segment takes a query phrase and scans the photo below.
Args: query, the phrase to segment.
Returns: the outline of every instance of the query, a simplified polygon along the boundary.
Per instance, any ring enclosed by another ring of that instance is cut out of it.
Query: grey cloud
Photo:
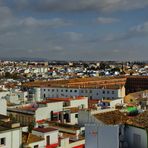
[[[119,19],[115,18],[105,17],[98,17],[96,21],[97,23],[104,24],[109,24],[117,22],[119,22]]]
[[[43,0],[14,0],[14,7],[19,9],[19,10],[23,9],[25,10],[27,9],[35,11],[83,11],[87,10],[104,11],[110,11],[123,10],[138,9],[143,8],[148,6],[148,1],[146,0]]]
[[[7,19],[10,19],[12,17],[12,13],[10,9],[8,7],[4,6],[0,6],[0,20],[3,21]]]
[[[148,36],[148,22],[145,22],[145,23],[135,26],[131,28],[126,32],[125,33],[115,34],[108,35],[102,40],[107,41],[121,41],[130,39],[140,37]]]
[[[70,22],[64,20],[59,18],[49,19],[40,19],[42,20],[34,18],[33,17],[29,17],[21,20],[19,20],[19,24],[20,26],[29,27],[50,27],[48,28],[53,27],[60,27],[70,25]]]
[[[146,22],[143,24],[135,26],[130,29],[130,32],[137,33],[148,33],[148,22]]]

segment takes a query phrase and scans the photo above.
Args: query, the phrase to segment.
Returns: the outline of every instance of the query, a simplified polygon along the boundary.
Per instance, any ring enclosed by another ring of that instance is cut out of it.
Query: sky
[[[27,57],[28,58],[44,58],[50,60],[92,60],[90,61],[99,60],[116,60],[121,61],[128,60],[132,61],[147,60],[148,50],[148,0],[0,0],[0,57],[13,58]]]

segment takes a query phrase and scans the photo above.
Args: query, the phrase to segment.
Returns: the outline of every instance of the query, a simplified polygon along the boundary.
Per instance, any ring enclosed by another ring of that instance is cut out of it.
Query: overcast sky
[[[46,58],[50,60],[148,60],[148,0],[0,0],[0,57],[29,57]]]

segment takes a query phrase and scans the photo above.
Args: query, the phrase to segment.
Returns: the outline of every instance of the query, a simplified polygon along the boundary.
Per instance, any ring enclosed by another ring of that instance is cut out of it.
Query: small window
[[[72,90],[69,91],[72,92]]]
[[[46,89],[43,90],[46,91]]]
[[[35,145],[34,148],[39,148],[39,146],[37,145]]]
[[[63,92],[63,90],[60,91]]]
[[[113,94],[116,92],[112,91],[112,95]]]
[[[65,92],[68,92],[68,90],[65,90]]]
[[[78,114],[75,114],[75,118],[78,118]]]
[[[77,92],[77,90],[73,91],[76,92]]]
[[[104,94],[105,94],[105,91],[101,92]]]
[[[85,91],[81,90],[81,94],[82,93]]]
[[[0,145],[5,145],[6,143],[6,139],[5,138],[1,138],[0,141]]]
[[[90,93],[92,93],[92,90],[90,90]]]
[[[58,88],[57,91],[58,93]]]
[[[50,136],[47,136],[46,139],[46,144],[49,145],[50,145]]]
[[[44,98],[46,98],[46,94],[44,94]]]
[[[54,92],[54,89],[52,89],[52,92]]]
[[[85,94],[86,93],[89,91],[85,90]]]
[[[50,91],[50,89],[47,90]]]
[[[107,94],[109,94],[109,91],[107,91]]]

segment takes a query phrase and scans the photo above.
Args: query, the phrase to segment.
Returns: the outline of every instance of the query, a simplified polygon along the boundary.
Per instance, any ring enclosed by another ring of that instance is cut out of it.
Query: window
[[[54,89],[52,89],[52,92],[54,92]]]
[[[78,118],[78,114],[75,114],[75,118]]]
[[[57,91],[58,93],[58,88]]]
[[[109,91],[107,91],[107,94],[109,94]]]
[[[85,91],[81,90],[81,94],[82,93]]]
[[[104,94],[105,94],[105,91],[101,92]]]
[[[133,143],[135,147],[136,148],[140,148],[141,146],[141,136],[135,133],[133,135]]]
[[[92,93],[92,90],[90,90],[90,93]]]
[[[46,91],[46,89],[43,90]]]
[[[39,146],[37,145],[35,145],[34,148],[39,148]]]
[[[68,92],[68,90],[65,90],[65,92]]]
[[[76,92],[77,92],[77,90],[73,91]]]
[[[6,139],[5,138],[1,138],[0,141],[0,145],[5,145],[6,143]]]
[[[69,91],[72,92],[72,90]]]
[[[50,136],[47,136],[46,139],[46,145],[50,145]]]
[[[50,91],[50,89],[47,90]]]
[[[44,98],[46,98],[46,94],[44,94]]]
[[[114,91],[112,91],[112,94],[114,94]]]
[[[63,92],[63,90],[60,91]]]

